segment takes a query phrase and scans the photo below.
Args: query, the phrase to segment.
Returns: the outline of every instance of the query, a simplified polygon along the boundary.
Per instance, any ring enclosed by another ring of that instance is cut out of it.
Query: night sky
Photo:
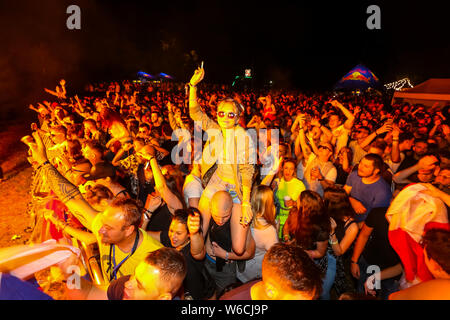
[[[319,90],[328,90],[346,73],[359,63],[366,64],[384,84],[408,76],[415,85],[429,78],[450,78],[450,27],[445,2],[424,1],[417,3],[410,1],[342,1],[330,3],[320,1],[304,4],[299,1],[273,1],[273,5],[259,1],[125,1],[103,0],[6,1],[0,0],[0,108],[4,115],[7,110],[18,116],[29,104],[51,97],[42,91],[44,87],[53,89],[61,78],[67,79],[69,91],[76,93],[89,81],[133,79],[139,70],[154,74],[165,72],[182,81],[188,81],[196,65],[204,60],[206,73],[205,81],[230,84],[236,75],[242,75],[245,68],[253,68],[255,84],[263,84],[271,80],[279,87]],[[367,6],[377,4],[381,10],[381,30],[370,30],[366,28]],[[81,30],[68,30],[66,26],[68,15],[65,8],[76,3],[81,9]]]

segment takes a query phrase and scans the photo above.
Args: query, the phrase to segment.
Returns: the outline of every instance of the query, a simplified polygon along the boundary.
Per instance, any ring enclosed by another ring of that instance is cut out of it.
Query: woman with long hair
[[[327,247],[331,229],[331,221],[325,209],[324,201],[318,193],[308,190],[304,190],[300,195],[298,203],[298,207],[293,207],[290,212],[283,229],[284,240],[295,243],[303,248],[310,257],[320,268],[325,276],[323,282],[323,289],[321,299],[327,299],[334,279],[327,271],[328,265]]]
[[[359,231],[358,225],[353,218],[355,213],[350,203],[348,195],[343,188],[335,186],[325,189],[324,194],[324,199],[325,207],[331,219],[331,231],[328,249],[329,273],[334,274],[334,287],[338,296],[345,292],[355,292],[350,270],[350,255],[351,249]],[[333,271],[329,266],[335,266]]]
[[[246,262],[245,270],[242,272],[237,272],[237,278],[244,283],[254,279],[262,277],[262,261],[265,254],[272,246],[274,244],[278,242],[276,219],[276,210],[274,202],[273,190],[269,187],[264,185],[258,185],[253,191],[251,201],[252,209],[254,213],[254,218],[250,227],[250,230],[255,241],[256,248],[254,257]]]

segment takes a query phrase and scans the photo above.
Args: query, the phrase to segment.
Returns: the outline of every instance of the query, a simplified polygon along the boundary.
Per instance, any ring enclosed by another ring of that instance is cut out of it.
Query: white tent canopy
[[[395,92],[391,103],[396,103],[407,102],[411,104],[422,104],[426,106],[430,106],[437,105],[442,107],[450,103],[450,79],[434,78],[435,79],[430,79],[418,85],[413,88],[406,89],[402,91]]]

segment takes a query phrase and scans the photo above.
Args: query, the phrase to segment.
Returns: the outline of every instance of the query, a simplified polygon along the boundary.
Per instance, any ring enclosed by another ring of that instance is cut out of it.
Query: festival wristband
[[[37,167],[36,170],[38,170],[42,167],[48,164],[50,164],[49,160],[46,161]]]

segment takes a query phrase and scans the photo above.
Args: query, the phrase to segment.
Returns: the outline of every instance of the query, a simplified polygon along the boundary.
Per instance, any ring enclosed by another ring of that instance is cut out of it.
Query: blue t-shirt
[[[366,212],[363,214],[359,214],[355,215],[355,221],[360,222],[365,220],[368,214],[373,208],[382,207],[389,207],[392,197],[390,186],[386,182],[381,176],[377,181],[371,184],[366,184],[362,182],[362,178],[359,176],[357,171],[352,171],[349,175],[345,184],[353,188],[352,189],[349,195],[362,203],[366,209]]]

